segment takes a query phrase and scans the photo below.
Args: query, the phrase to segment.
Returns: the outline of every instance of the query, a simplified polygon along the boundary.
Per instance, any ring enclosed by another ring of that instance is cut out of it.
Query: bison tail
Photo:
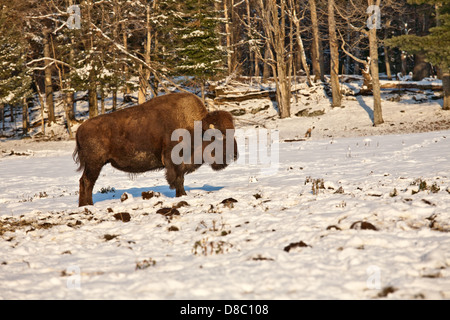
[[[78,141],[77,140],[75,149],[73,153],[73,159],[78,166],[78,167],[77,171],[79,172],[83,170],[84,168],[84,160],[83,162],[81,158],[80,160],[80,149]]]

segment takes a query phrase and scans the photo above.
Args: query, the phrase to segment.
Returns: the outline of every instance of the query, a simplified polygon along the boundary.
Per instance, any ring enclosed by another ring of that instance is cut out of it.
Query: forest
[[[214,84],[235,79],[240,81],[273,82],[275,86],[277,110],[280,118],[292,117],[290,108],[294,83],[305,83],[309,86],[328,86],[333,107],[341,107],[341,84],[344,75],[358,76],[364,80],[364,89],[373,96],[374,126],[383,124],[380,94],[380,78],[402,80],[412,72],[412,80],[418,81],[428,77],[443,79],[443,110],[450,110],[450,0],[228,0],[78,0],[18,0],[12,1],[0,0],[0,115],[2,137],[6,121],[22,120],[20,136],[27,136],[30,127],[50,125],[55,122],[55,105],[63,106],[64,121],[69,131],[72,124],[77,123],[77,103],[82,100],[88,101],[88,117],[122,108],[118,101],[142,103],[154,96],[174,91],[192,91],[203,97],[214,96]],[[30,109],[36,106],[40,108],[39,120],[30,114]],[[111,108],[106,111],[105,100],[110,96]]]

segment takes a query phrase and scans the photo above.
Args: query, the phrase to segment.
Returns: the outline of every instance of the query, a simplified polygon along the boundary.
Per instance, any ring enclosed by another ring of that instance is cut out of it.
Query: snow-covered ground
[[[241,118],[265,124],[268,129],[280,129],[279,158],[278,170],[267,175],[263,165],[233,164],[220,173],[204,166],[186,178],[187,196],[177,199],[168,187],[163,172],[149,172],[133,178],[108,166],[104,168],[94,190],[94,206],[77,208],[78,172],[72,159],[73,141],[45,142],[7,140],[0,145],[0,299],[301,299],[450,299],[450,130],[416,133],[427,129],[410,127],[409,123],[420,125],[422,116],[430,122],[449,117],[434,100],[419,104],[384,101],[386,125],[373,129],[370,122],[371,97],[357,97],[344,101],[345,109],[329,109],[326,101],[311,102],[315,109],[327,109],[321,117],[295,117],[285,120],[263,119],[271,115],[248,115]],[[159,194],[145,200],[141,194],[151,190]],[[250,101],[240,105],[249,109],[262,106]],[[302,142],[306,130],[314,126],[311,137]],[[403,126],[396,134],[387,134]],[[125,192],[129,199],[120,200]],[[241,156],[247,156],[241,146]]]

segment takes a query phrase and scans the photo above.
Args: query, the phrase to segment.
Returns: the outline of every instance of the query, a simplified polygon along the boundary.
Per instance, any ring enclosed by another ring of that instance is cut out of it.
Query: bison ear
[[[202,125],[203,131],[205,131],[209,129],[215,129],[214,123],[217,123],[218,118],[217,117],[217,111],[212,111],[214,112],[209,112],[202,120]]]

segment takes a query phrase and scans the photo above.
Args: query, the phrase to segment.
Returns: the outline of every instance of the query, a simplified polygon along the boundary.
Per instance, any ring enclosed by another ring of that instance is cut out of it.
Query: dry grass
[[[34,219],[30,219],[14,218],[9,217],[4,219],[0,220],[0,236],[2,236],[8,232],[14,232],[19,229],[28,228],[27,232],[42,229],[48,229],[57,225],[55,224],[46,222],[38,221]]]

